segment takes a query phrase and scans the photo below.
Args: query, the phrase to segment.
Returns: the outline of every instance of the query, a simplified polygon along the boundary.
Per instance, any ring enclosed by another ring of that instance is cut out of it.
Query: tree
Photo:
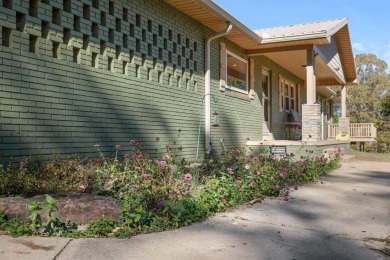
[[[378,144],[377,147],[378,151],[385,150],[390,148],[390,137],[388,133],[389,123],[383,109],[387,106],[382,103],[387,101],[386,97],[389,92],[390,79],[390,75],[387,70],[388,66],[386,62],[380,59],[374,54],[360,54],[355,57],[355,61],[357,70],[357,85],[348,86],[347,105],[351,122],[352,123],[374,123],[378,130],[377,135]]]
[[[385,121],[390,121],[390,93],[388,93],[381,99],[380,108],[380,112],[384,118]]]

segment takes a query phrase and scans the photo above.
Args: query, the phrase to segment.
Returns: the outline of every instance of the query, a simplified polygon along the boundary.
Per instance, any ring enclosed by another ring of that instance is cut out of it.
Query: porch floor
[[[247,140],[246,145],[251,146],[277,146],[281,145],[288,146],[303,146],[301,145],[310,146],[327,146],[345,144],[349,144],[349,141],[328,140],[318,141],[312,141],[292,140],[273,140],[271,141],[248,141]]]
[[[274,154],[294,154],[300,156],[320,156],[324,155],[324,156],[328,157],[333,154],[338,153],[344,154],[347,153],[350,147],[350,142],[348,141],[327,140],[321,141],[282,140],[274,140],[270,141],[247,141],[246,145],[252,148],[252,151],[258,151],[264,153],[271,152],[271,149],[275,149],[272,152]]]

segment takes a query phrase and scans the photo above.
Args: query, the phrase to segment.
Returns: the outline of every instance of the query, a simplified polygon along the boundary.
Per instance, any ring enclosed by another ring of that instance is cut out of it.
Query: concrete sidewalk
[[[255,205],[251,208],[243,207],[228,213],[222,213],[206,221],[173,231],[137,236],[130,239],[78,239],[25,237],[17,238],[0,236],[0,259],[58,259],[62,260],[75,259],[355,259],[389,259],[375,251],[367,248],[381,246],[366,238],[384,238],[390,235],[390,162],[353,162],[344,164],[342,168],[323,178],[316,184],[306,185],[291,193],[290,201],[286,202],[279,199],[267,199],[262,203]]]

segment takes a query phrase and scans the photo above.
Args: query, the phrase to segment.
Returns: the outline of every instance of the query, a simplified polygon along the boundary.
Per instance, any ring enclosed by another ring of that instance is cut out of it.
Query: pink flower
[[[252,176],[247,176],[247,179],[252,179]]]
[[[285,196],[284,197],[284,201],[288,201],[289,199],[287,195]]]
[[[115,145],[115,150],[120,150],[121,148],[121,146],[119,145]]]
[[[246,170],[249,170],[250,168],[249,164],[246,164],[245,167]]]
[[[234,175],[235,174],[232,168],[227,168],[228,173],[232,175]]]
[[[130,143],[131,144],[135,146],[138,146],[139,144],[139,142],[135,140],[131,140]]]
[[[140,171],[142,169],[139,167],[135,167],[136,172],[137,171]]]
[[[161,170],[162,169],[166,167],[166,165],[165,161],[162,161],[158,162],[158,166]]]
[[[256,186],[256,182],[252,181],[251,183],[250,181],[250,187],[255,187]]]
[[[143,155],[141,154],[137,154],[137,158],[138,160],[142,160],[143,159]]]
[[[192,191],[190,190],[186,190],[185,194],[187,195],[191,195],[192,193]]]
[[[147,180],[150,180],[152,177],[152,175],[150,174],[142,174],[141,177]]]
[[[166,154],[167,155],[164,155],[162,159],[165,161],[169,160],[171,158],[170,155]]]
[[[227,199],[226,198],[222,198],[221,201],[223,203],[227,203]]]
[[[94,147],[100,147],[100,145],[99,144],[95,144]]]
[[[127,152],[125,155],[124,153],[124,158],[128,159],[130,156]]]
[[[101,163],[102,162],[101,158],[97,158],[94,160],[98,163]]]
[[[193,180],[192,179],[192,175],[189,173],[188,173],[184,175],[184,179],[187,181]]]
[[[185,165],[185,167],[187,170],[190,169],[190,165]]]
[[[285,178],[287,178],[287,174],[285,173],[281,173],[279,176],[284,179]]]
[[[113,171],[109,168],[107,168],[106,171],[107,173],[111,173]]]

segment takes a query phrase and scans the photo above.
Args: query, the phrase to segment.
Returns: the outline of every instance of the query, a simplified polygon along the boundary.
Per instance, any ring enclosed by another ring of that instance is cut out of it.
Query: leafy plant
[[[29,214],[29,218],[31,221],[31,222],[30,226],[33,231],[35,231],[40,228],[41,228],[42,224],[41,216],[40,216],[39,212],[42,208],[41,207],[42,202],[32,201],[27,206]]]

